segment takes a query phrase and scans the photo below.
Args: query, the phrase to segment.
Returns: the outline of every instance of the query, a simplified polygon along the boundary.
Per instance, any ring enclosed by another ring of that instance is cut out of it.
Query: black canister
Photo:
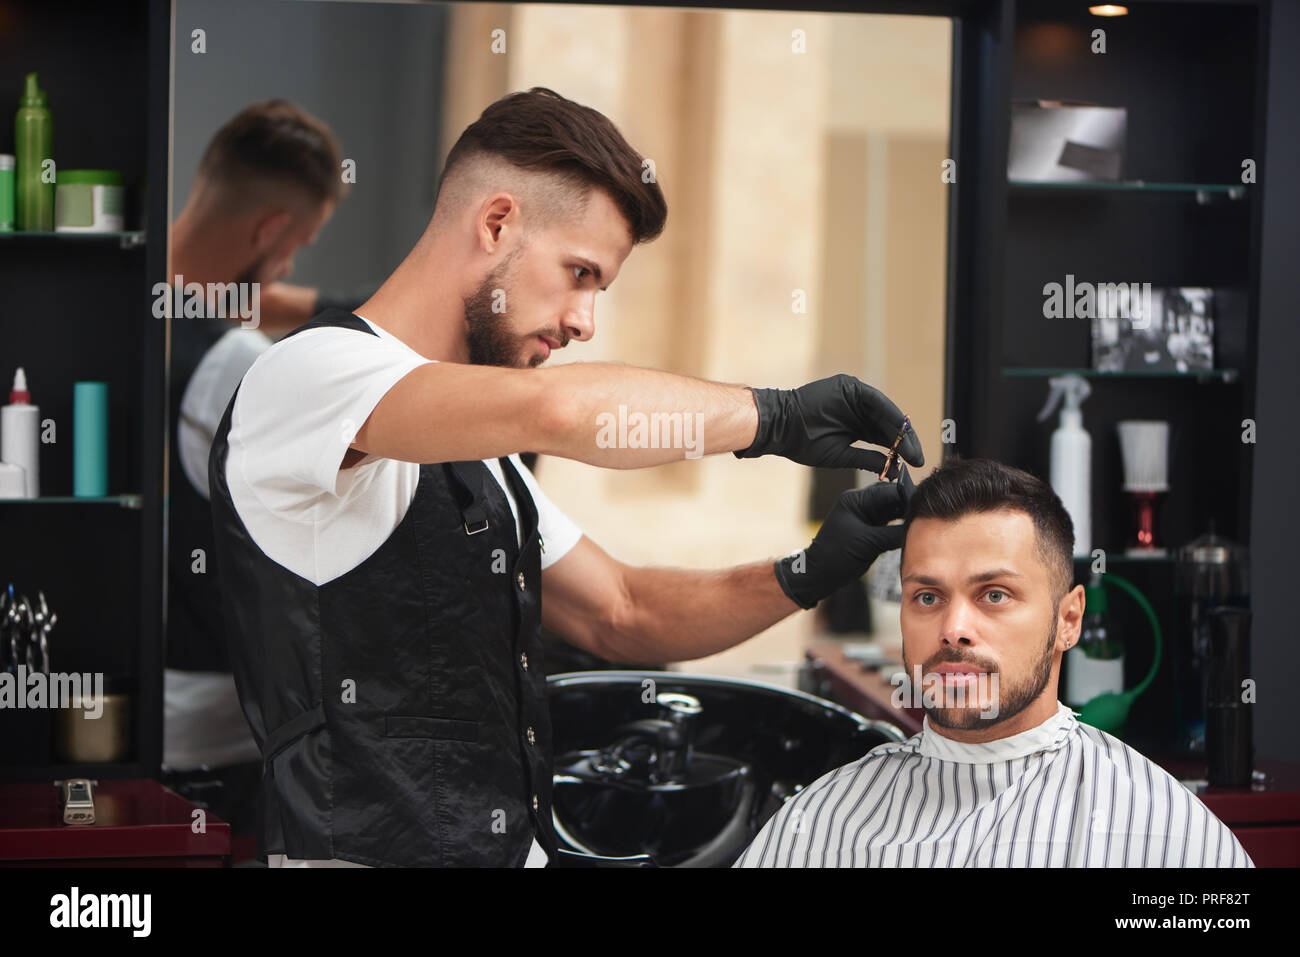
[[[1211,611],[1220,606],[1249,607],[1248,550],[1210,531],[1180,549],[1176,582],[1178,619],[1170,650],[1175,678],[1177,725],[1177,749],[1182,754],[1198,757],[1205,755],[1206,721],[1205,704],[1208,698],[1208,673]]]
[[[1221,606],[1208,612],[1209,634],[1205,736],[1208,782],[1213,787],[1250,787],[1253,768],[1253,741],[1252,714],[1254,695],[1248,683],[1251,677],[1249,640],[1251,613],[1245,607]]]

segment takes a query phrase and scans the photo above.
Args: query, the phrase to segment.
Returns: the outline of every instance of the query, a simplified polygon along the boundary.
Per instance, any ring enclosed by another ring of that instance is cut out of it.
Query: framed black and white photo
[[[1214,369],[1214,298],[1212,289],[1201,287],[1148,288],[1135,296],[1122,284],[1118,296],[1098,310],[1092,321],[1092,365],[1096,370],[1111,372],[1140,371],[1199,371]]]

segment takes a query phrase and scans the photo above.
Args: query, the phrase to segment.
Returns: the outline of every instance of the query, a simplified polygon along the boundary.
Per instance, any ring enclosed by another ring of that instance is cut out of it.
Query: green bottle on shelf
[[[55,183],[52,175],[44,176],[44,161],[52,158],[52,116],[46,104],[46,93],[39,88],[37,72],[26,74],[24,91],[15,119],[15,145],[16,167],[15,190],[15,227],[21,231],[52,231],[54,224]]]
[[[1066,703],[1078,708],[1099,695],[1111,694],[1118,695],[1124,691],[1124,644],[1109,628],[1107,595],[1101,577],[1094,574],[1085,588],[1085,611],[1078,646],[1070,653],[1067,665]]]

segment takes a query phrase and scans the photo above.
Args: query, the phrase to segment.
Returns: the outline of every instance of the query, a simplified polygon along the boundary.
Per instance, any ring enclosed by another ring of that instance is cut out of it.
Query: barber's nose
[[[578,308],[572,309],[567,313],[563,321],[563,326],[568,338],[572,340],[590,340],[594,334],[594,295],[593,299],[589,299],[581,304]]]

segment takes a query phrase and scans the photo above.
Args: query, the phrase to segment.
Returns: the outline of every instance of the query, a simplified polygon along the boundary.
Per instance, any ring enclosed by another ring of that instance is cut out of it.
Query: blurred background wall
[[[446,148],[441,141],[440,111],[447,74],[443,65],[449,7],[439,4],[301,2],[297,0],[176,0],[173,93],[172,218],[182,209],[204,150],[217,129],[247,105],[279,97],[288,98],[329,124],[340,141],[343,156],[356,162],[356,180],[315,243],[297,253],[292,281],[346,288],[385,278],[409,251],[427,223],[435,194],[430,171],[440,168]],[[194,53],[194,30],[202,30],[206,52]]]

